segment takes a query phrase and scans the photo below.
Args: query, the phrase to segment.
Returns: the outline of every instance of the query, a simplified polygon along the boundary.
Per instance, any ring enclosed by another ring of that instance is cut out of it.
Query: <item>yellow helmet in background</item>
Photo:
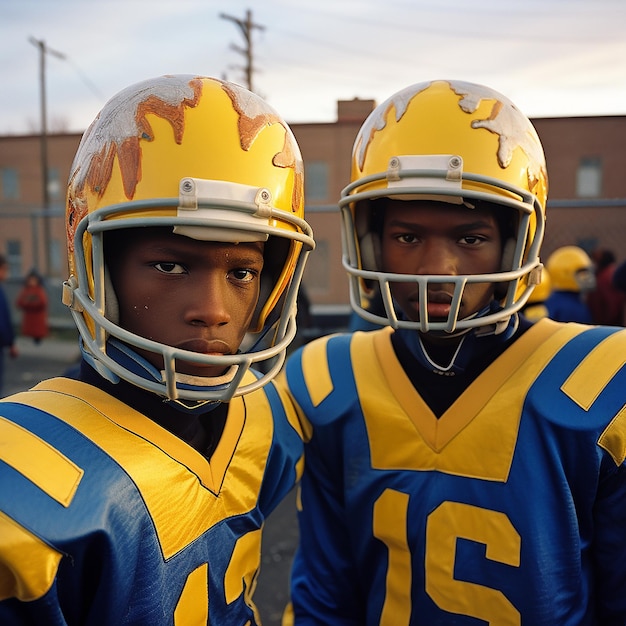
[[[106,342],[112,336],[132,346],[160,353],[166,362],[165,371],[174,371],[172,361],[183,356],[170,348],[135,335],[131,336],[116,324],[114,294],[106,278],[103,235],[107,230],[152,226],[171,226],[174,233],[200,240],[232,242],[266,241],[259,303],[252,330],[264,335],[263,349],[222,357],[184,353],[185,360],[226,359],[239,370],[230,389],[217,391],[211,386],[187,389],[177,384],[172,375],[160,382],[142,382],[131,376],[134,383],[171,398],[224,399],[252,390],[250,386],[233,389],[252,362],[273,359],[269,374],[255,388],[267,382],[282,365],[286,348],[295,335],[296,297],[307,255],[314,246],[311,229],[304,219],[303,161],[291,129],[273,109],[258,96],[237,85],[212,78],[189,75],[170,75],[140,82],[120,92],[108,102],[84,134],[71,167],[67,197],[66,224],[70,276],[64,286],[64,301],[71,309],[82,338],[84,352],[101,372],[111,371],[121,378],[129,379],[127,369],[107,354]]]
[[[524,305],[539,277],[539,252],[544,232],[548,181],[543,149],[534,127],[509,99],[488,87],[459,81],[433,81],[413,85],[398,92],[376,108],[361,127],[353,146],[351,183],[343,190],[339,204],[342,212],[343,244],[343,264],[349,275],[351,304],[357,313],[371,322],[416,329],[452,332],[494,324],[501,327]],[[515,232],[505,248],[502,271],[495,274],[451,277],[382,273],[378,261],[378,234],[371,218],[371,202],[381,196],[403,200],[433,200],[472,207],[480,203],[487,203],[508,213]],[[400,319],[393,305],[389,284],[398,281],[406,282],[408,276],[418,284],[423,301],[429,282],[455,283],[455,303],[460,304],[465,283],[498,283],[501,301],[497,310],[466,319],[458,319],[458,306],[453,306],[447,321],[430,322],[424,305],[418,322]],[[377,282],[386,305],[386,317],[372,315],[360,305]]]
[[[556,249],[549,257],[546,263],[546,267],[550,275],[553,289],[559,291],[567,291],[576,293],[589,291],[595,288],[596,282],[593,262],[587,253],[578,246],[570,245]]]

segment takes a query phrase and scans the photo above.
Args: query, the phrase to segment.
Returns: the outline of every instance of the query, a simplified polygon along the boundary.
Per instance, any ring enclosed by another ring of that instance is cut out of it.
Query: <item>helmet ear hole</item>
[[[270,327],[280,318],[284,300],[283,296],[287,285],[280,285],[279,282],[291,257],[291,242],[285,238],[270,236],[264,247],[264,264],[262,269],[259,296],[251,324],[251,331],[261,331],[266,327]]]
[[[516,240],[513,238],[508,238],[504,243],[501,261],[501,271],[506,272],[511,271],[513,264],[516,245]],[[506,282],[496,283],[494,291],[494,295],[497,300],[503,299],[506,295],[510,283]]]
[[[112,276],[115,268],[110,265],[114,259],[118,261],[121,269],[123,266],[123,254],[127,244],[126,239],[124,239],[125,231],[109,231],[102,234],[103,256],[103,274],[104,296],[104,317],[118,326],[120,322],[120,317],[119,302],[113,284],[113,280]]]
[[[503,248],[501,264],[501,271],[510,271],[513,267],[513,263],[516,244],[516,240],[513,238],[508,238],[505,242]]]
[[[120,321],[119,308],[119,304],[107,266],[105,264],[104,275],[105,303],[105,317],[110,321],[117,325]]]
[[[355,226],[358,242],[360,262],[363,269],[373,271],[380,271],[382,266],[381,259],[381,242],[380,240],[384,223],[384,215],[386,203],[386,198],[379,198],[372,201],[366,200],[359,202],[355,207]],[[368,285],[372,281],[367,281]]]
[[[368,270],[380,270],[380,241],[378,233],[367,232],[360,240],[360,249],[362,268]]]

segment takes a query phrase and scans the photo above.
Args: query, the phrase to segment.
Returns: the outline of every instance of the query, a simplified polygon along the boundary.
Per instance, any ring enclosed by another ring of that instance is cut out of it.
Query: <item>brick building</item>
[[[610,248],[620,260],[626,259],[626,173],[626,116],[543,118],[533,120],[546,151],[550,186],[547,227],[544,256],[561,245],[577,244],[589,251],[597,247]],[[37,135],[0,137],[0,251],[9,258],[11,282],[17,284],[31,267],[36,267],[48,277],[48,284],[54,289],[59,288],[66,271],[64,220],[64,189],[73,156],[80,140],[80,134],[52,134],[47,137],[48,189],[49,202],[46,209],[43,205],[41,138]],[[311,256],[303,281],[315,311],[328,313],[348,310],[347,282],[341,264],[341,244],[339,215],[335,205],[341,190],[349,180],[351,147],[360,125],[375,106],[374,100],[338,101],[337,121],[326,123],[298,123],[291,126],[302,150],[306,171],[306,215],[314,230],[317,249]]]

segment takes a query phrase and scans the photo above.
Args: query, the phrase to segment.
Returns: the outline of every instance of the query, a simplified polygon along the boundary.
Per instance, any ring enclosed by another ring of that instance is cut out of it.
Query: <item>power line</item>
[[[69,57],[65,57],[66,62],[73,68],[79,77],[82,81],[92,92],[101,102],[106,102],[106,98],[103,94],[97,87],[88,77]]]

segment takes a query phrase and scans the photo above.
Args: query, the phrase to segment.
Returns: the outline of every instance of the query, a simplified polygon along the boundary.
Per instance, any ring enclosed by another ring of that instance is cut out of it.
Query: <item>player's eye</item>
[[[170,274],[181,274],[186,272],[185,268],[181,265],[177,263],[173,262],[160,262],[153,265],[157,270],[163,273]]]
[[[258,276],[258,272],[250,269],[244,268],[233,270],[229,273],[236,281],[241,282],[249,282],[254,280]]]

